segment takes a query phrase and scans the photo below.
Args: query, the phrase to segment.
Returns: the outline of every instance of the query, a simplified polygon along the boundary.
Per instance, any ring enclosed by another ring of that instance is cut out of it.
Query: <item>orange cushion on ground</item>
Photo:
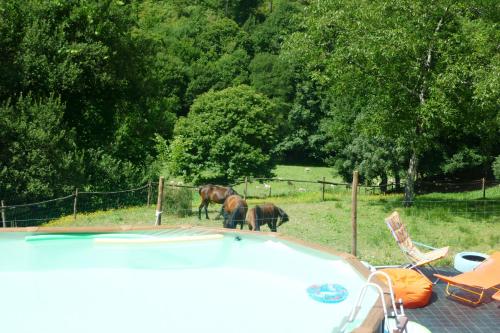
[[[389,268],[379,270],[388,274],[391,279],[396,301],[402,298],[404,307],[409,308],[425,307],[429,302],[432,292],[432,282],[424,276],[416,271],[410,269],[396,268]],[[385,279],[380,279],[385,282]]]

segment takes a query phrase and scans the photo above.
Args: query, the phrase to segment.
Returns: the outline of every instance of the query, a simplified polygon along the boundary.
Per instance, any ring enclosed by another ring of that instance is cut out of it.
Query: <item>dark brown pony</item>
[[[223,204],[226,198],[234,194],[238,194],[230,187],[226,187],[215,185],[208,184],[203,186],[199,187],[199,193],[201,197],[201,202],[199,206],[199,219],[201,219],[201,211],[203,207],[205,211],[206,219],[209,219],[208,214],[208,206],[210,202],[214,203]],[[223,211],[221,207],[221,210],[218,216],[222,215]]]
[[[237,224],[240,224],[240,229],[243,229],[243,224],[245,223],[246,213],[247,215],[248,206],[245,200],[238,195],[230,195],[225,201],[223,205],[223,212],[224,218],[223,227],[228,228],[235,229]]]
[[[277,231],[277,227],[288,221],[289,219],[288,215],[280,208],[270,203],[266,204],[259,205],[249,210],[246,216],[246,221],[250,230],[260,231],[260,226],[267,224],[271,231],[275,232]],[[279,217],[280,221],[277,223]]]

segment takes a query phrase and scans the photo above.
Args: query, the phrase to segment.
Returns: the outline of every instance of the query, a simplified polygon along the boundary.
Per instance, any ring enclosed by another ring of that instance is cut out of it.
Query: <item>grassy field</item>
[[[412,208],[402,208],[402,195],[371,195],[360,189],[358,208],[358,257],[375,265],[403,263],[404,258],[383,220],[394,210],[398,210],[408,227],[412,239],[437,247],[450,246],[451,252],[447,258],[440,261],[437,265],[448,265],[452,263],[454,254],[464,251],[492,252],[500,249],[500,187],[487,190],[487,200],[482,200],[482,192],[478,190],[465,193],[435,193],[419,196]],[[351,252],[351,191],[343,186],[327,186],[325,196],[325,201],[321,201],[321,184],[311,184],[295,182],[278,181],[276,182],[256,182],[247,184],[248,202],[250,207],[261,202],[273,202],[285,210],[290,216],[290,221],[279,228],[279,232],[298,238],[332,247],[340,251]],[[143,206],[78,215],[75,221],[71,215],[45,224],[52,226],[138,225],[150,225],[154,223],[155,208]],[[284,179],[320,180],[324,176],[327,181],[340,182],[334,175],[331,169],[313,167],[281,166],[276,170],[277,177]],[[197,207],[199,202],[198,192],[193,191],[192,200],[193,209],[196,213],[182,218],[174,215],[163,215],[162,223],[168,225],[183,224],[218,227],[222,226],[222,220],[213,220],[220,206],[215,204],[209,208],[210,220],[197,220]],[[236,188],[239,193],[244,193],[244,185],[240,184]],[[272,197],[267,197],[271,185]]]

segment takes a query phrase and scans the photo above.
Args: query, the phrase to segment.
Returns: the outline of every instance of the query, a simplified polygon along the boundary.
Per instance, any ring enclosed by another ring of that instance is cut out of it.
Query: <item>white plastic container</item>
[[[480,264],[490,256],[482,253],[474,252],[462,252],[455,255],[454,261],[454,268],[459,271],[463,273],[464,272],[468,272],[473,270]]]

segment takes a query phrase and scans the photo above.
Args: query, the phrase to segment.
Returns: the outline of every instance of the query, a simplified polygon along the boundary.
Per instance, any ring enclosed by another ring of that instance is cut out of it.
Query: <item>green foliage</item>
[[[250,80],[253,87],[260,92],[265,94],[269,97],[274,98],[278,98],[284,102],[288,100],[292,92],[291,78],[287,77],[288,73],[285,64],[280,60],[278,56],[268,53],[259,53],[255,55],[250,64]]]
[[[166,186],[164,190],[164,212],[175,215],[179,217],[184,217],[192,215],[192,197],[193,191],[188,188],[174,187]]]
[[[218,59],[212,62],[202,59],[192,65],[188,74],[191,79],[187,88],[186,95],[186,99],[191,102],[199,95],[211,89],[216,90],[221,90],[225,88],[242,84],[247,83],[248,79],[247,67],[248,67],[249,58],[245,50],[239,49],[233,52],[235,53],[224,54]]]
[[[290,34],[284,42],[279,56],[288,72],[287,75],[292,83],[293,90],[289,98],[290,107],[286,116],[287,130],[284,136],[276,148],[276,152],[283,154],[286,160],[293,161],[297,160],[308,161],[322,161],[326,156],[321,148],[325,143],[325,137],[320,129],[320,124],[328,110],[326,91],[331,80],[325,73],[325,52],[312,38],[309,31],[300,30]],[[302,21],[308,18],[304,15]]]
[[[273,11],[269,13],[261,23],[256,22],[256,20],[247,23],[247,28],[251,30],[251,38],[257,53],[261,53],[268,52],[272,54],[279,54],[283,43],[289,35],[300,29],[302,20],[300,13],[303,8],[302,4],[292,1],[273,1]]]
[[[63,112],[64,108],[59,98],[51,97],[44,99],[36,99],[29,95],[21,96],[13,103],[8,101],[0,105],[0,164],[0,191],[2,198],[9,199],[10,203],[21,201],[31,198],[40,199],[72,191],[73,180],[71,177],[79,167],[75,162],[74,131],[65,130],[63,119]]]
[[[119,159],[105,152],[101,149],[94,149],[90,148],[81,152],[80,159],[81,163],[84,167],[81,173],[82,180],[81,182],[83,190],[94,191],[112,191],[131,188],[143,183],[143,170],[131,162]]]
[[[276,160],[307,163],[328,161],[337,166],[344,177],[349,178],[353,168],[358,168],[366,182],[398,178],[408,166],[410,158],[418,164],[418,174],[423,177],[446,177],[486,168],[499,153],[500,114],[497,105],[500,98],[498,4],[493,1],[356,1],[324,0],[320,1],[180,0],[115,1],[3,0],[0,5],[0,105],[5,116],[2,121],[1,173],[13,181],[0,184],[2,197],[8,195],[10,201],[49,197],[74,187],[100,189],[124,188],[173,169],[196,181],[234,179],[243,174],[267,174]],[[23,156],[21,137],[33,141],[45,127],[53,138],[40,137],[47,148],[32,156]],[[35,109],[43,109],[40,118],[27,129],[13,116],[18,109],[23,114],[35,114]],[[232,89],[245,89],[244,95],[261,96],[255,99],[231,95]],[[39,175],[24,169],[23,165],[45,168]],[[217,105],[204,96],[215,96],[231,107]],[[263,128],[270,133],[265,140],[255,135]],[[227,123],[233,114],[248,122]],[[267,120],[255,116],[257,108],[266,114]],[[194,133],[204,133],[210,142]],[[207,133],[206,126],[217,134]]]
[[[461,150],[459,147],[457,150],[451,157],[446,158],[445,163],[441,168],[442,171],[447,174],[451,174],[468,168],[472,168],[478,166],[484,165],[486,161],[486,157],[480,154],[477,150],[466,147],[461,147]]]
[[[152,179],[156,179],[160,175],[168,178],[170,174],[168,170],[168,161],[170,153],[170,149],[167,140],[160,136],[161,135],[156,135],[155,140],[155,149],[156,153],[154,158],[150,158],[148,165],[149,165],[148,169],[146,170],[145,179],[149,180]]]
[[[135,8],[132,4],[109,0],[80,1],[32,0],[22,2],[8,0],[0,2],[0,64],[3,68],[0,78],[0,101],[3,111],[9,115],[1,120],[11,133],[2,138],[3,152],[2,165],[2,175],[10,179],[8,184],[2,181],[2,197],[9,195],[10,200],[31,200],[50,197],[61,192],[69,193],[74,187],[109,189],[123,188],[136,182],[145,168],[142,164],[152,155],[155,132],[167,138],[172,135],[174,119],[173,114],[179,105],[179,101],[164,92],[161,80],[154,76],[153,44],[150,39],[137,39],[131,33],[136,24]],[[30,145],[37,141],[41,142],[38,154],[25,147],[27,155],[19,147]],[[28,126],[21,124],[33,118],[37,120]],[[17,120],[11,112],[18,112],[22,115]],[[42,136],[44,129],[51,139]]]
[[[340,150],[335,160],[335,166],[342,178],[351,181],[353,170],[358,170],[362,181],[369,183],[378,178],[382,184],[387,184],[389,176],[399,180],[401,164],[403,157],[400,150],[396,145],[385,138],[381,137],[375,137],[369,138],[358,136],[350,143]]]
[[[499,180],[500,180],[500,154],[499,157],[498,155],[492,165],[493,173],[494,174],[496,179]]]
[[[277,139],[276,135],[277,125],[274,118],[274,104],[266,97],[257,93],[250,87],[244,85],[215,92],[209,92],[199,97],[194,103],[187,117],[179,119],[176,125],[174,139],[170,146],[170,159],[169,170],[175,175],[182,175],[187,180],[198,184],[208,182],[231,182],[242,176],[269,176],[276,162],[270,155],[271,150]]]
[[[380,138],[401,150],[407,165],[411,156],[418,163],[420,176],[432,176],[470,168],[486,161],[485,156],[496,154],[497,149],[493,143],[499,141],[498,112],[491,98],[498,98],[498,89],[493,88],[498,81],[486,72],[498,74],[498,54],[492,41],[498,39],[498,30],[490,15],[492,8],[488,2],[450,2],[430,3],[423,1],[396,1],[348,2],[332,0],[322,2],[321,6],[309,6],[305,12],[305,31],[291,35],[287,43],[287,57],[300,60],[304,68],[313,68],[310,82],[318,84],[316,91],[326,91],[319,101],[328,102],[327,120],[323,121],[323,131],[328,138],[330,154],[342,164],[350,159],[352,154],[338,154],[347,146],[353,144],[358,137],[376,146]],[[374,161],[369,153],[362,159],[368,164]]]

